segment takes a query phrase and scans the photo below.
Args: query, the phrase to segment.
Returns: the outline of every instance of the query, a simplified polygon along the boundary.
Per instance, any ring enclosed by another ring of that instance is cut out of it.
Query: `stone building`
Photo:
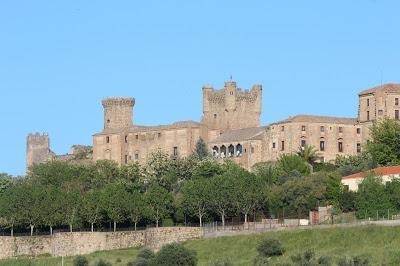
[[[104,127],[102,131],[93,135],[93,160],[113,160],[120,164],[126,164],[132,162],[144,163],[148,155],[154,150],[160,148],[174,157],[184,157],[192,154],[196,143],[200,137],[205,140],[213,156],[219,160],[230,158],[249,170],[256,163],[277,160],[281,154],[297,152],[302,146],[309,145],[317,148],[323,161],[327,162],[332,161],[339,155],[352,155],[360,153],[369,136],[368,128],[375,120],[385,117],[399,119],[399,112],[400,84],[386,84],[360,92],[359,97],[358,116],[354,118],[332,117],[312,115],[298,115],[261,127],[260,120],[262,108],[262,85],[255,85],[249,91],[238,88],[235,81],[227,81],[222,89],[215,89],[209,86],[203,86],[203,115],[200,122],[190,121],[180,121],[170,125],[148,126],[136,125],[133,121],[135,98],[125,97],[113,97],[104,99],[102,103],[104,110]],[[49,147],[45,140],[49,136],[40,141],[28,136],[27,165],[46,160]]]

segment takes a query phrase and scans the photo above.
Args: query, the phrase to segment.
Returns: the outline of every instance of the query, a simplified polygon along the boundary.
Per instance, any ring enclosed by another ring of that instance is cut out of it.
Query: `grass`
[[[184,245],[189,248],[196,251],[199,261],[199,265],[206,265],[213,261],[225,258],[229,258],[237,265],[252,265],[253,259],[257,256],[256,249],[257,243],[263,238],[267,237],[276,238],[280,240],[286,250],[283,256],[270,260],[274,265],[282,263],[289,262],[292,255],[302,253],[308,249],[313,250],[318,257],[324,255],[331,257],[335,261],[341,257],[360,256],[368,257],[371,265],[400,265],[400,227],[360,226],[361,227],[343,228],[312,229],[277,231],[256,235],[229,237],[223,237],[211,239],[202,239],[185,242]],[[86,256],[92,265],[100,259],[106,260],[116,266],[125,265],[134,258],[140,249],[138,248],[131,249],[97,252]],[[20,258],[0,261],[0,265],[7,265],[11,266],[18,265],[24,266],[29,265],[39,266],[56,265],[61,265],[61,259],[46,256],[32,259],[20,257]],[[65,258],[65,265],[72,265],[73,257]],[[118,258],[122,262],[117,262]]]

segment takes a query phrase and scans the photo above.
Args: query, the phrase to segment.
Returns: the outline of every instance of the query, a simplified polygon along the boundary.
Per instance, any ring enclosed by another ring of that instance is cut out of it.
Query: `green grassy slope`
[[[308,249],[312,249],[317,256],[326,255],[331,257],[337,259],[343,256],[354,256],[359,255],[368,257],[372,265],[400,265],[400,227],[391,227],[365,226],[363,227],[341,228],[294,230],[269,232],[257,235],[240,236],[232,237],[223,237],[212,239],[203,239],[185,242],[185,246],[196,251],[199,259],[199,265],[206,265],[212,261],[228,257],[238,265],[251,265],[256,254],[256,245],[263,237],[271,237],[279,239],[287,251],[284,256],[271,260],[276,264],[290,261],[290,256],[303,252]],[[139,249],[128,249],[93,253],[87,256],[91,263],[93,264],[101,258],[110,262],[114,265],[125,265],[135,257]],[[0,261],[0,265],[26,265],[30,262],[32,263],[28,265],[61,265],[61,258],[42,257],[31,260],[26,258],[22,258]],[[72,265],[72,258],[67,258],[64,265]],[[117,262],[118,259],[122,261]]]

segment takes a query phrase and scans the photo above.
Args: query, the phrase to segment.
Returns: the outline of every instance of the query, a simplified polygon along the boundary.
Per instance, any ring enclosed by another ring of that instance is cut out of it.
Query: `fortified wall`
[[[204,235],[202,228],[196,227],[163,227],[161,228],[154,228],[141,231],[107,232],[84,232],[62,233],[57,233],[51,236],[28,236],[22,237],[0,236],[0,259],[3,259],[18,256],[36,256],[44,254],[49,254],[53,256],[72,256],[92,253],[96,251],[119,249],[134,247],[145,246],[156,251],[166,244],[200,238]]]

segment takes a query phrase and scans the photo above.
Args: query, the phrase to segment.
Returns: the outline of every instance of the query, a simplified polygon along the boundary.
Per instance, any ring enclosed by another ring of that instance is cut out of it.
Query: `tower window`
[[[108,135],[106,138],[106,143],[110,143],[110,137]]]
[[[324,126],[320,126],[320,132],[324,132],[325,130]]]
[[[383,115],[383,110],[378,110],[378,115],[381,116]]]
[[[302,125],[301,129],[303,132],[306,131],[306,126],[304,125]]]
[[[340,141],[338,143],[338,150],[339,152],[343,152],[343,143],[344,142]]]
[[[395,98],[395,105],[398,106],[399,104],[399,98]]]
[[[136,141],[137,140],[139,139],[139,135],[137,133],[135,136]]]
[[[359,143],[357,143],[357,153],[360,153],[361,151],[361,144]]]
[[[371,100],[367,99],[367,106],[371,105],[370,104],[370,101]]]
[[[395,119],[398,120],[399,120],[399,110],[395,110]]]
[[[230,95],[233,95],[233,91],[232,92],[231,90]]]
[[[305,147],[306,145],[306,140],[302,139],[301,142],[301,147]]]
[[[338,133],[343,133],[343,127],[339,127],[338,131],[340,132]]]
[[[284,126],[281,126],[281,130],[282,132],[286,129],[285,128]]]
[[[284,151],[285,149],[285,142],[283,141],[281,141],[281,151]]]
[[[214,119],[218,118],[217,117],[217,114],[214,114]]]
[[[324,151],[325,149],[325,141],[320,141],[320,151]]]
[[[125,155],[125,161],[124,159],[126,165],[128,162],[128,155]]]
[[[371,120],[370,119],[370,114],[368,110],[367,112],[367,121]]]
[[[361,132],[361,128],[357,128],[356,130],[357,134],[360,134]]]
[[[159,131],[158,136],[158,138],[161,138],[161,133]]]
[[[126,134],[124,138],[125,143],[128,143],[128,136]]]
[[[140,154],[136,153],[135,153],[134,157],[135,155],[135,160],[138,160],[139,159],[139,155]]]
[[[173,147],[173,156],[177,156],[178,154],[178,147]]]
[[[110,119],[107,119],[107,123],[110,123]]]
[[[276,143],[274,141],[272,144],[272,148],[275,149],[276,147]]]

